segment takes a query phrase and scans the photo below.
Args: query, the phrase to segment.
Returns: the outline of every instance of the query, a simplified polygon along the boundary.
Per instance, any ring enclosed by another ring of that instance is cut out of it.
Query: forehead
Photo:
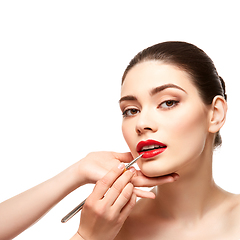
[[[159,86],[166,84],[174,84],[188,91],[192,91],[196,92],[196,89],[191,80],[191,78],[187,72],[173,65],[168,64],[157,61],[146,61],[136,65],[128,72],[122,85],[121,96],[130,94],[137,95],[150,90]]]

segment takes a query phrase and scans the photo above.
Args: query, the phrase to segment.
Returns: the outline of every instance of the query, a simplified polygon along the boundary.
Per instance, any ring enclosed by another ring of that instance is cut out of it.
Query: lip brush
[[[84,204],[86,200],[86,199],[83,201],[70,212],[63,218],[62,218],[61,222],[64,223],[65,223],[70,219],[82,209]],[[130,162],[130,163],[125,166],[125,170],[123,171],[125,171],[131,167],[137,160],[143,156],[143,154],[140,155],[136,158]]]

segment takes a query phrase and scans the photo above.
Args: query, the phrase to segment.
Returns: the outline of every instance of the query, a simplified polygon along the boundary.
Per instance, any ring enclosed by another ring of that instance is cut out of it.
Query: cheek
[[[208,130],[207,117],[203,109],[199,109],[195,108],[190,110],[184,114],[179,116],[176,121],[172,126],[171,136],[169,135],[172,140],[169,141],[174,145],[175,150],[179,155],[179,151],[184,152],[183,155],[191,157],[199,155],[203,151],[208,134]]]
[[[206,117],[202,114],[197,111],[193,112],[192,110],[192,114],[188,114],[181,117],[180,116],[173,118],[169,118],[169,121],[164,125],[162,125],[162,129],[164,129],[159,135],[159,141],[163,138],[168,146],[167,150],[164,154],[159,156],[156,161],[148,162],[143,162],[139,161],[139,166],[142,171],[146,176],[150,177],[154,177],[180,171],[185,168],[188,164],[193,163],[203,153],[207,136],[207,124]]]
[[[127,122],[123,120],[122,126],[122,130],[123,136],[131,152],[133,152],[133,151],[135,147],[134,144],[135,144],[134,141],[133,143],[135,134],[134,132],[134,128],[133,124],[132,124],[129,122]]]

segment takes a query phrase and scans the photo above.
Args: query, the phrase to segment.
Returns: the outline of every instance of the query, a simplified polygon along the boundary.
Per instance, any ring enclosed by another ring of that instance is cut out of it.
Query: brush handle
[[[86,199],[83,201],[76,207],[63,218],[62,218],[61,222],[64,223],[65,223],[70,219],[82,209],[84,204],[86,200]]]

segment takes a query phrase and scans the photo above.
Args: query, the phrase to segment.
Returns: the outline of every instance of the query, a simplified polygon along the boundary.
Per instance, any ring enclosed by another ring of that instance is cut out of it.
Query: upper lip
[[[143,147],[147,146],[156,145],[160,146],[161,147],[167,147],[166,145],[160,142],[155,140],[149,139],[150,140],[142,141],[141,141],[138,143],[136,148],[137,152],[141,152]]]

